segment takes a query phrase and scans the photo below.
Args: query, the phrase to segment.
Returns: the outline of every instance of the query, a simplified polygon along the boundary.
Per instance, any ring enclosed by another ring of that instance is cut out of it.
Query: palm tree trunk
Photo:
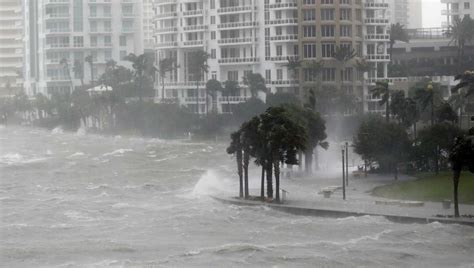
[[[241,199],[244,195],[243,194],[243,177],[242,156],[242,152],[241,150],[237,150],[236,157],[238,171],[239,181],[239,196]]]
[[[271,158],[266,161],[267,171],[266,170],[267,187],[267,197],[269,198],[273,198],[273,186],[272,179],[273,171]]]
[[[244,150],[244,157],[243,161],[244,167],[243,165],[244,173],[244,180],[245,186],[244,192],[245,198],[247,198],[249,197],[249,193],[248,176],[248,169],[249,165],[250,157],[248,150]]]
[[[265,173],[265,165],[266,164],[262,163],[261,172],[261,191],[260,195],[263,202],[265,197],[264,190]]]
[[[431,100],[431,126],[435,125],[434,124],[434,97],[432,93]]]
[[[208,94],[208,90],[206,89],[205,99],[206,103],[205,102],[206,110],[206,116],[208,115],[209,109],[209,101]]]
[[[459,181],[461,173],[461,170],[454,170],[453,173],[453,190],[454,208],[454,217],[458,217],[461,215],[459,215],[458,196],[458,189]]]
[[[300,151],[298,153],[298,158],[299,162],[298,160],[299,165],[298,168],[300,173],[303,169],[303,153],[304,152]]]
[[[308,148],[305,153],[305,171],[308,175],[312,174],[312,170],[313,154],[313,150],[312,148]]]
[[[275,184],[276,184],[275,187],[276,202],[279,203],[280,203],[280,169],[279,162],[278,160],[274,160],[273,166],[274,166]]]
[[[165,81],[163,75],[162,78],[162,92],[161,101],[164,102],[165,96]]]
[[[91,81],[90,80],[91,85],[92,87],[94,83],[93,68],[93,64],[94,63],[90,62],[90,67]]]
[[[413,127],[414,127],[414,138],[416,141],[417,137],[417,124],[415,120]]]
[[[196,103],[197,109],[196,109],[198,117],[199,117],[199,109],[200,111],[199,106],[199,81],[196,81],[197,90],[196,93]]]
[[[387,100],[386,107],[386,122],[389,123],[390,121],[390,109],[389,100]]]

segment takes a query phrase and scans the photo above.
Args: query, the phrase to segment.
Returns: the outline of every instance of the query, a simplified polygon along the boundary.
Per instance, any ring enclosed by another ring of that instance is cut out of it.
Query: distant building
[[[442,10],[442,14],[447,19],[443,23],[442,27],[448,27],[452,25],[453,21],[457,18],[461,19],[465,16],[469,16],[474,19],[474,0],[440,0],[443,5],[444,3],[446,8]]]
[[[144,47],[145,51],[149,52],[153,52],[154,50],[154,30],[153,21],[154,19],[153,0],[142,0],[143,2],[143,10],[142,14],[143,22],[143,29]]]
[[[354,59],[339,72],[333,54],[336,47],[343,46],[354,49],[359,59],[365,58],[372,67],[366,79],[371,82],[387,77],[387,67],[389,56],[387,51],[389,39],[387,32],[389,25],[387,10],[389,6],[385,0],[289,0],[285,1],[275,0],[209,0],[155,0],[155,39],[158,58],[172,57],[177,59],[180,68],[166,77],[164,99],[175,100],[191,109],[196,113],[204,113],[206,103],[204,86],[207,80],[213,78],[223,82],[227,80],[238,81],[242,88],[239,93],[228,100],[219,94],[216,110],[225,113],[231,111],[231,106],[250,99],[250,93],[242,83],[242,77],[249,72],[259,73],[265,78],[267,88],[272,92],[283,92],[294,93],[302,98],[306,96],[306,86],[299,84],[292,71],[287,68],[288,58],[298,59],[305,63],[313,61],[321,61],[325,64],[319,75],[322,85],[339,86],[341,81],[346,92],[357,96],[358,104],[367,112],[381,112],[383,108],[376,104],[378,100],[368,94],[368,85],[354,66]],[[189,72],[188,59],[192,52],[198,50],[205,50],[210,56],[208,63],[210,67],[208,75],[200,81],[194,81]],[[316,74],[303,67],[298,77],[305,83],[315,83]],[[200,85],[200,90],[196,93],[196,84]],[[161,89],[156,94],[161,98]]]
[[[91,80],[96,81],[104,71],[107,61],[113,60],[126,65],[122,60],[129,53],[142,54],[143,50],[142,2],[127,0],[118,1],[104,0],[23,0],[25,7],[24,13],[25,27],[25,87],[28,95],[39,93],[49,95],[55,92],[63,92],[70,91],[83,83],[90,84]],[[92,59],[92,66],[84,60],[89,55]],[[67,64],[60,64],[64,58]]]
[[[23,34],[22,5],[21,0],[0,0],[0,95],[12,95],[22,89],[23,85],[22,77],[23,61]]]
[[[391,24],[399,23],[407,28],[422,28],[422,0],[389,0],[388,2],[390,6],[388,12]]]

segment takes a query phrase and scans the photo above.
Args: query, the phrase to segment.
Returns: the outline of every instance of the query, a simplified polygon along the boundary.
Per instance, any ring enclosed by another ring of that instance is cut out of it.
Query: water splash
[[[63,134],[64,132],[63,128],[60,126],[56,127],[51,131],[51,134],[55,135],[58,134]]]
[[[235,187],[234,182],[229,179],[213,170],[207,170],[206,174],[203,174],[195,186],[192,192],[193,196],[199,196],[216,194],[221,193],[228,193],[233,191]]]

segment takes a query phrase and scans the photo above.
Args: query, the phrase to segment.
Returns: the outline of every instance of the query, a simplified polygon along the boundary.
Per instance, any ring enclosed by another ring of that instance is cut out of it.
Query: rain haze
[[[474,33],[474,0],[18,0],[0,0],[0,267],[474,267]]]

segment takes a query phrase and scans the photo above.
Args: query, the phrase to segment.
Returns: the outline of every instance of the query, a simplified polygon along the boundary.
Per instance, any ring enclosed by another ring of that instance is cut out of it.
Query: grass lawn
[[[447,199],[452,200],[453,190],[452,173],[448,172],[442,172],[437,175],[433,173],[422,173],[416,174],[417,180],[412,181],[398,182],[388,185],[377,187],[371,192],[375,196],[393,199],[421,201],[433,201],[438,202]],[[461,175],[459,186],[459,202],[466,204],[474,204],[474,174],[464,170]]]

